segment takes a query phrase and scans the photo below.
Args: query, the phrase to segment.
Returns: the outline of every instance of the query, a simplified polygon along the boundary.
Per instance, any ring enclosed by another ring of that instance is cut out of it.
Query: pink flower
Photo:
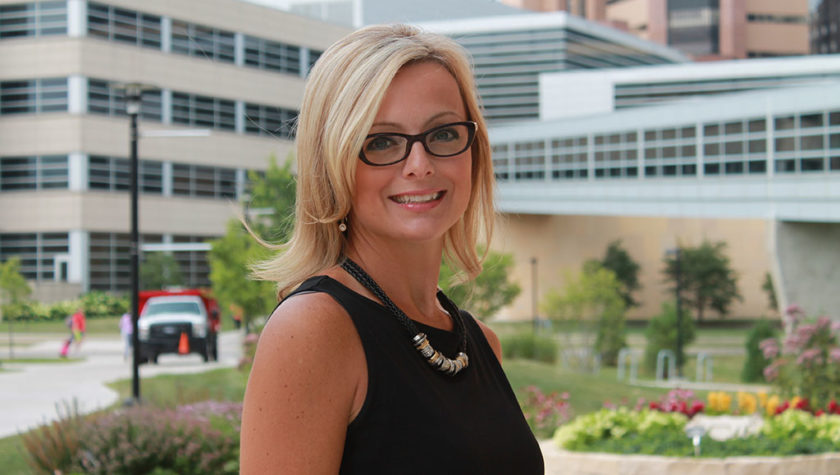
[[[766,381],[771,382],[777,378],[779,374],[778,366],[774,363],[767,366],[763,371],[764,376]]]
[[[823,359],[819,348],[809,348],[801,353],[797,359],[797,363],[801,365],[810,366],[813,364],[821,364]]]
[[[769,338],[764,340],[759,343],[759,348],[762,350],[764,358],[768,359],[772,359],[779,355],[779,348],[778,341],[774,338]]]
[[[792,322],[796,322],[805,316],[804,310],[797,304],[790,304],[785,310],[785,317]]]
[[[834,347],[829,350],[829,358],[831,362],[835,363],[840,362],[840,348],[836,347]]]

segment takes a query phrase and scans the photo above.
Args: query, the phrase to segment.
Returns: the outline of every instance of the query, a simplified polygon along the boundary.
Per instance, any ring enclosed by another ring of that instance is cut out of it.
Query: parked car
[[[216,300],[211,297],[208,291],[201,289],[140,291],[139,296],[140,315],[138,322],[138,336],[140,344],[141,362],[150,361],[157,364],[158,355],[168,353],[183,354],[196,353],[202,356],[205,362],[218,359],[218,333],[220,326],[219,308]]]

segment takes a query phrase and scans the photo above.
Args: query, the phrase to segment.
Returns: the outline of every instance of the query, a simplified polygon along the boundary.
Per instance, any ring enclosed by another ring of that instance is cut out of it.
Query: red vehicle
[[[218,332],[220,328],[220,314],[217,301],[213,299],[209,291],[204,289],[179,289],[175,290],[139,291],[139,305],[138,336],[140,343],[141,360],[156,363],[160,354],[169,353],[183,354],[196,353],[200,354],[205,362],[218,359]]]

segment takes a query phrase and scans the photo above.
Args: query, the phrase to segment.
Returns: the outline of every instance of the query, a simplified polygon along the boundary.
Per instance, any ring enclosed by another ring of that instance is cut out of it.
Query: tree
[[[766,294],[768,298],[768,303],[769,307],[773,310],[778,310],[778,303],[774,285],[770,272],[766,272],[764,280],[762,284],[762,289]]]
[[[4,263],[0,262],[0,320],[2,320],[2,311],[3,307],[15,305],[20,303],[31,294],[31,289],[20,271],[21,263],[20,258],[16,256],[9,259]]]
[[[568,279],[563,294],[553,290],[549,291],[545,298],[542,306],[543,312],[551,318],[569,320],[575,323],[576,329],[584,338],[584,347],[591,348],[598,353],[605,364],[616,365],[618,352],[626,345],[625,330],[625,315],[626,305],[620,291],[621,285],[613,271],[602,267],[596,262],[591,262],[584,265],[584,271],[576,277]]]
[[[737,275],[731,267],[729,258],[725,254],[726,243],[722,242],[712,243],[705,240],[699,247],[680,247],[678,266],[677,255],[668,255],[664,258],[665,268],[663,272],[667,281],[672,284],[671,290],[675,292],[677,279],[679,274],[681,292],[680,295],[685,305],[695,310],[699,322],[703,321],[705,311],[709,308],[718,312],[721,317],[725,317],[728,313],[729,307],[734,300],[743,300],[737,288]]]
[[[689,318],[680,318],[680,330],[682,343],[678,352],[677,337],[678,318],[675,305],[671,302],[663,302],[661,313],[650,320],[645,330],[646,344],[644,359],[645,367],[652,371],[655,370],[659,351],[664,349],[672,351],[679,366],[683,365],[685,361],[685,348],[696,338],[694,321]]]
[[[246,230],[238,218],[228,221],[226,235],[211,242],[211,250],[208,255],[213,292],[222,309],[229,311],[233,303],[243,310],[243,322],[248,329],[253,316],[267,315],[276,304],[275,286],[272,282],[253,280],[250,275],[249,265],[269,257],[270,252],[256,241]],[[268,241],[286,241],[291,230],[295,198],[295,180],[291,170],[291,159],[282,166],[278,166],[275,159],[271,156],[268,169],[263,173],[249,172],[250,190],[249,210],[258,210],[257,218],[249,221],[249,225],[255,234]]]
[[[140,277],[141,289],[163,289],[170,286],[180,286],[184,284],[182,273],[177,261],[172,254],[160,252],[149,252],[144,255],[143,263],[140,267],[141,273]]]
[[[629,254],[623,247],[619,239],[610,243],[607,248],[604,257],[600,260],[591,260],[586,263],[592,262],[599,263],[603,268],[611,270],[621,284],[619,291],[625,302],[627,308],[635,307],[640,304],[633,298],[632,294],[641,288],[638,277],[640,266]]]
[[[509,281],[509,275],[514,263],[512,254],[489,251],[484,263],[482,272],[471,282],[458,282],[456,278],[456,272],[444,261],[441,267],[439,278],[440,285],[448,297],[459,305],[468,306],[470,311],[478,318],[484,320],[494,315],[498,310],[512,302],[521,291],[520,287],[517,283]]]

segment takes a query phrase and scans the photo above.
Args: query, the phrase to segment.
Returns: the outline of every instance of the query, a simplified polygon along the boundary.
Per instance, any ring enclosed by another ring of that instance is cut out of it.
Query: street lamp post
[[[683,331],[683,323],[681,291],[682,289],[682,263],[681,248],[677,247],[676,249],[668,251],[668,254],[674,256],[675,289],[676,331],[676,355],[677,377],[682,378],[683,373],[682,369],[683,361],[683,342],[684,338]]]
[[[140,352],[138,322],[139,318],[139,246],[138,215],[138,130],[137,123],[140,110],[143,86],[139,84],[127,84],[125,87],[126,111],[130,118],[130,248],[130,270],[132,326],[132,347],[133,351],[132,372],[132,398],[134,403],[140,403],[139,365]]]
[[[537,289],[538,282],[537,265],[538,261],[536,257],[532,257],[530,261],[531,262],[532,280],[532,308],[533,326],[533,330],[536,332],[539,326],[538,307],[538,287]]]

